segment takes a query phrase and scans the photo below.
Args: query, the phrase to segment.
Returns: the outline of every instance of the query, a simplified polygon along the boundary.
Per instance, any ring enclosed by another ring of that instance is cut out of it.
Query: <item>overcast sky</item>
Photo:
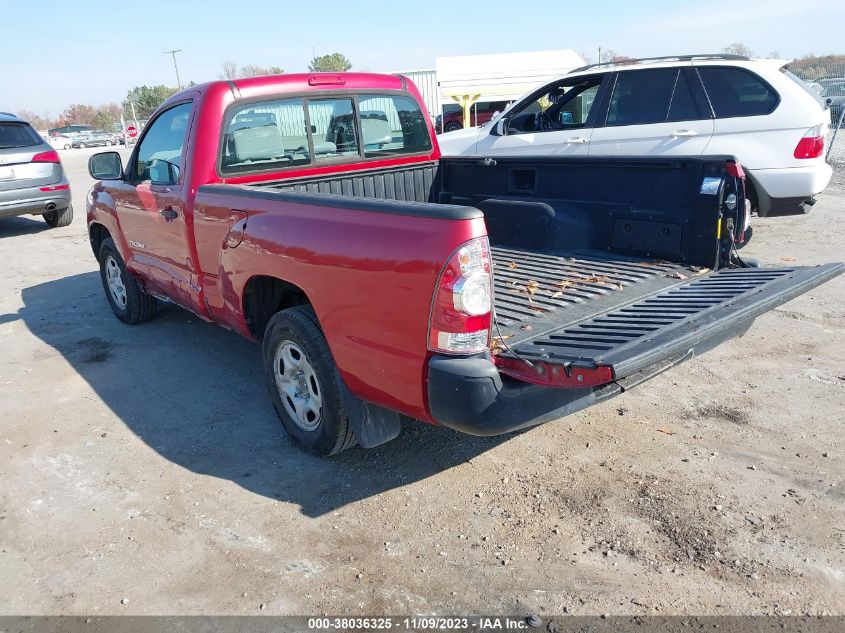
[[[839,0],[725,0],[692,1],[674,0],[585,1],[551,0],[462,2],[458,0],[421,2],[325,0],[288,2],[281,0],[179,2],[173,0],[115,3],[91,0],[0,0],[3,53],[0,63],[0,111],[25,109],[57,116],[68,104],[118,102],[137,84],[176,84],[172,60],[166,49],[183,49],[177,56],[182,81],[201,82],[216,78],[224,61],[264,66],[279,65],[288,72],[305,71],[314,51],[321,54],[338,51],[349,57],[355,70],[388,71],[433,68],[437,56],[572,48],[595,57],[597,47],[636,57],[672,54],[714,52],[738,40],[765,57],[773,51],[790,58],[808,54],[845,53],[845,2]]]

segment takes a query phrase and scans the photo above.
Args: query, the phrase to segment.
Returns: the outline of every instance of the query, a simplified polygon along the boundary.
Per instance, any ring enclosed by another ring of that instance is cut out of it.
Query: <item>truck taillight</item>
[[[818,158],[823,154],[824,150],[825,139],[822,133],[822,125],[817,125],[806,132],[804,136],[799,141],[794,151],[794,157],[797,159],[805,159]]]
[[[432,351],[455,354],[471,354],[486,350],[489,345],[493,294],[489,244],[486,236],[467,241],[451,255],[440,274],[434,293],[429,324],[428,348]]]

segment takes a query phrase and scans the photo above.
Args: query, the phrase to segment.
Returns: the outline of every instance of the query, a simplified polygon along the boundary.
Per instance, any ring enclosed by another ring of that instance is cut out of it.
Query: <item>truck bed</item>
[[[590,251],[574,252],[569,255],[552,255],[498,247],[492,251],[495,286],[495,318],[493,352],[503,358],[543,362],[560,366],[595,367],[603,365],[612,367],[617,378],[630,377],[648,368],[653,372],[652,357],[657,349],[668,366],[706,350],[698,345],[711,336],[712,344],[744,332],[758,315],[842,273],[842,263],[811,267],[725,269],[717,271],[663,261]]]
[[[547,254],[494,246],[492,251],[495,291],[495,312],[501,337],[508,337],[509,344],[515,344],[546,332],[564,327],[581,319],[619,307],[678,284],[684,279],[702,273],[704,269],[647,258],[636,258],[594,251],[578,251],[563,255]]]
[[[720,205],[707,182],[721,182],[728,157],[653,159],[496,158],[452,157],[437,163],[426,163],[261,184],[251,187],[283,202],[305,201],[384,212],[447,217],[477,208],[484,216],[491,245],[494,286],[494,317],[492,348],[502,372],[533,383],[546,370],[559,376],[560,369],[609,367],[615,379],[634,382],[745,332],[757,316],[843,272],[842,265],[764,269],[748,268],[710,269],[721,264],[716,231]]]

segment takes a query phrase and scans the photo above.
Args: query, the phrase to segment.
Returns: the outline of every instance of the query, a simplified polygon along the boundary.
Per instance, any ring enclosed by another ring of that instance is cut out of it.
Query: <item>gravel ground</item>
[[[174,307],[165,309],[155,321],[140,327],[123,326],[111,315],[85,235],[86,150],[65,152],[78,218],[65,229],[48,230],[40,218],[0,220],[0,248],[4,270],[0,285],[0,614],[121,614],[464,613],[471,612],[611,614],[845,614],[845,278],[839,278],[760,318],[749,333],[600,406],[533,430],[498,438],[474,438],[414,423],[397,440],[371,451],[355,449],[328,460],[314,458],[294,449],[278,424],[262,383],[257,346]],[[758,220],[753,241],[745,251],[771,265],[812,264],[842,259],[845,227],[845,178],[839,175],[809,216]]]

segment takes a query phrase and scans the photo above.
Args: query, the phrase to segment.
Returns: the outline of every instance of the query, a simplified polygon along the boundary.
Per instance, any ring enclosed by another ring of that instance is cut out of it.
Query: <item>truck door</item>
[[[587,155],[599,101],[599,95],[605,74],[573,77],[559,81],[530,96],[521,104],[516,105],[512,112],[505,115],[506,125],[502,134],[496,134],[496,125],[477,142],[476,153],[481,156],[509,155],[514,156],[524,155],[537,156],[545,155],[566,156]]]
[[[625,71],[616,73],[606,113],[600,114],[602,119],[593,132],[589,148],[589,155],[622,156],[649,155],[676,155],[697,156],[703,153],[713,135],[714,123],[699,86],[691,81],[690,73],[692,68],[667,68]]]
[[[142,275],[150,292],[162,294],[189,309],[196,310],[197,292],[193,291],[192,279],[195,272],[190,252],[190,234],[185,214],[184,202],[185,184],[183,174],[184,158],[188,135],[192,120],[193,102],[187,101],[176,105],[162,112],[148,124],[128,164],[125,185],[113,191],[119,221],[130,250],[129,267]]]

